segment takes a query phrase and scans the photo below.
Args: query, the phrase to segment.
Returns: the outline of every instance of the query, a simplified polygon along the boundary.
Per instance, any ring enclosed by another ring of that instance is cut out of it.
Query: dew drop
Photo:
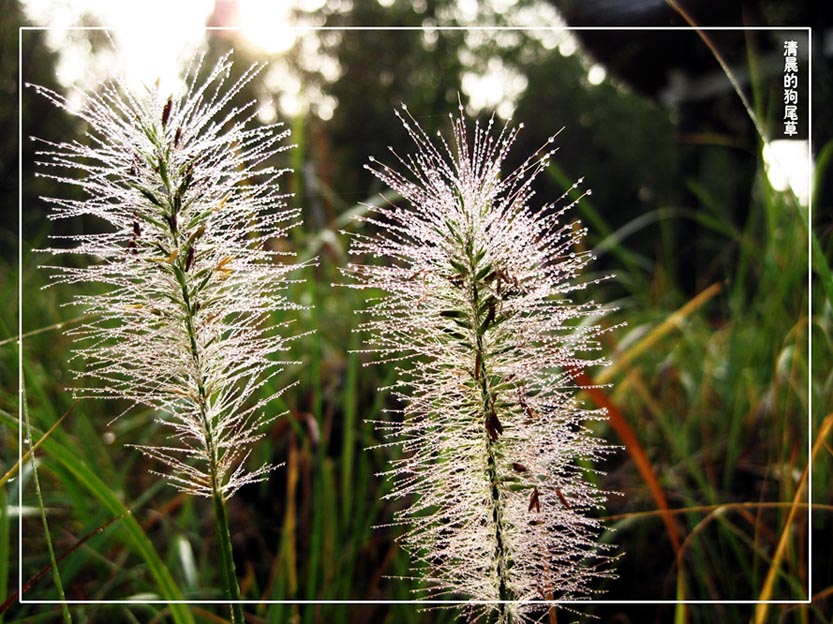
[[[592,189],[588,189],[586,193],[587,196],[591,196],[592,194]]]

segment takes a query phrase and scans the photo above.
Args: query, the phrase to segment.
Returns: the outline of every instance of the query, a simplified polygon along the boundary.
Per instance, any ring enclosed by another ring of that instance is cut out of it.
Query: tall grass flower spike
[[[609,549],[596,543],[602,524],[587,513],[602,508],[606,496],[587,479],[588,465],[602,458],[610,449],[590,433],[586,421],[604,419],[604,411],[585,409],[578,403],[571,371],[603,363],[598,344],[600,304],[571,302],[570,294],[589,285],[576,279],[592,255],[575,250],[585,231],[565,218],[571,206],[562,200],[532,209],[533,183],[553,154],[554,137],[507,176],[501,170],[522,126],[497,129],[495,123],[467,125],[462,113],[451,117],[453,140],[430,137],[404,108],[398,114],[416,149],[410,155],[392,154],[399,165],[391,167],[371,158],[368,168],[404,201],[375,208],[365,221],[372,233],[355,236],[352,252],[372,261],[347,267],[355,286],[380,295],[370,301],[363,329],[369,333],[368,349],[381,361],[400,361],[395,391],[404,406],[400,417],[379,424],[389,443],[403,450],[387,474],[395,485],[389,497],[406,501],[394,522],[405,527],[400,543],[411,554],[414,572],[423,580],[426,598],[467,597],[464,608],[473,618],[504,623],[535,621],[547,614],[543,601],[585,599],[593,594],[596,581],[611,575]]]
[[[169,444],[138,447],[168,467],[164,475],[178,490],[214,499],[221,549],[230,598],[238,598],[224,504],[242,486],[264,478],[273,466],[248,467],[247,458],[266,425],[276,416],[270,403],[277,393],[266,385],[282,367],[279,354],[286,349],[286,339],[272,319],[274,312],[295,307],[283,294],[295,267],[283,257],[279,242],[299,219],[299,210],[287,209],[276,179],[286,171],[276,168],[273,157],[290,147],[284,143],[290,132],[279,125],[257,126],[254,102],[237,108],[231,102],[261,69],[254,65],[230,85],[231,59],[227,53],[207,72],[202,57],[194,58],[184,75],[182,96],[165,97],[157,87],[135,94],[118,79],[85,94],[83,107],[75,113],[87,124],[87,140],[58,143],[39,140],[40,175],[80,187],[83,199],[49,199],[52,219],[95,217],[107,224],[104,232],[54,237],[58,246],[45,250],[57,254],[76,254],[92,259],[84,266],[50,266],[54,283],[98,285],[73,300],[94,319],[70,332],[76,340],[77,396],[121,399],[153,409],[170,434]],[[34,87],[58,106],[71,110],[65,97],[42,87]]]

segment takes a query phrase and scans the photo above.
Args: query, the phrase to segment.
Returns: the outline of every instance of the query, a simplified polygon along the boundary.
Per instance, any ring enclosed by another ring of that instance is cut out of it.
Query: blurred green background
[[[251,622],[413,623],[454,621],[454,609],[425,609],[389,601],[413,599],[420,583],[406,579],[409,562],[394,540],[401,529],[389,526],[398,503],[380,500],[390,486],[378,475],[397,451],[383,448],[371,421],[389,418],[392,366],[369,365],[357,328],[364,296],[338,286],[356,216],[385,191],[362,167],[369,155],[392,162],[388,146],[406,154],[411,146],[393,111],[403,101],[427,131],[445,130],[460,97],[472,116],[509,115],[526,126],[514,150],[515,165],[558,130],[558,153],[536,188],[541,203],[557,198],[580,177],[593,192],[572,210],[590,230],[585,245],[599,256],[586,279],[616,274],[585,295],[610,305],[605,327],[627,322],[604,336],[611,367],[587,374],[607,386],[584,395],[588,405],[607,405],[612,419],[595,432],[619,447],[597,477],[601,488],[620,492],[600,514],[609,529],[602,538],[616,545],[618,578],[600,587],[599,602],[558,611],[558,621],[641,622],[833,622],[831,450],[831,301],[831,80],[830,23],[802,2],[713,3],[496,1],[478,4],[444,0],[341,2],[297,2],[290,23],[334,28],[297,37],[280,55],[260,48],[238,31],[211,31],[204,42],[211,58],[234,46],[236,72],[261,59],[271,64],[239,99],[263,102],[265,119],[274,116],[291,126],[298,147],[285,155],[294,172],[283,180],[305,218],[288,243],[302,258],[318,257],[291,295],[312,308],[296,315],[296,331],[317,330],[292,344],[298,364],[272,383],[280,388],[300,379],[274,408],[285,412],[252,457],[284,463],[267,481],[247,488],[229,502],[231,529],[241,587]],[[31,252],[54,234],[99,227],[95,222],[49,222],[41,196],[66,196],[73,191],[33,175],[34,147],[28,137],[83,141],[83,126],[24,88],[21,131],[18,137],[18,27],[33,24],[17,0],[0,4],[0,199],[0,245],[0,473],[9,473],[0,490],[0,596],[2,621],[57,621],[67,617],[57,605],[19,604],[15,593],[22,579],[27,601],[58,598],[49,552],[52,544],[66,597],[74,601],[138,599],[135,605],[70,605],[69,618],[81,622],[217,622],[229,616],[224,606],[144,604],[153,599],[218,600],[220,581],[207,501],[182,496],[148,472],[156,466],[125,445],[160,441],[164,435],[147,409],[112,420],[125,407],[114,402],[71,400],[70,346],[61,329],[84,321],[67,286],[45,289],[44,255]],[[770,141],[783,137],[783,41],[798,39],[801,113],[798,139],[807,140],[810,120],[815,185],[797,194],[772,187],[753,115]],[[82,49],[91,68],[114,54],[102,31],[73,31],[60,46],[43,31],[22,32],[23,81],[67,90],[58,79],[62,49]],[[37,451],[38,497],[31,462],[16,468],[21,413],[27,413],[36,441],[71,409]],[[783,29],[706,31],[637,30],[635,26],[685,26],[683,13],[700,25],[779,25]],[[622,30],[435,30],[434,26],[557,26],[563,18],[570,26],[621,26]],[[24,402],[18,402],[18,280],[22,281]],[[208,12],[211,26],[234,25],[234,2],[217,0]],[[813,118],[807,119],[809,73],[807,32],[788,29],[813,25]],[[18,138],[22,138],[22,210],[18,212]],[[812,603],[758,606],[733,602],[764,599]],[[90,12],[76,17],[76,24],[99,26],[101,18]],[[812,446],[812,522],[806,479]],[[748,101],[748,110],[730,83],[727,69]],[[723,602],[715,605],[673,603],[682,600]],[[351,26],[375,26],[380,30],[343,30]]]

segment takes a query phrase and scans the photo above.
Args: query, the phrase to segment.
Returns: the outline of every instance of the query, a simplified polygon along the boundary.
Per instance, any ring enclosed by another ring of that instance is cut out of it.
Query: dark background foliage
[[[513,156],[516,164],[558,130],[558,154],[536,188],[541,204],[560,196],[580,176],[593,193],[572,210],[590,230],[585,245],[599,256],[587,278],[616,273],[587,296],[619,307],[603,323],[614,327],[604,346],[614,366],[601,393],[635,434],[636,444],[611,422],[595,432],[621,448],[596,477],[601,487],[620,492],[600,514],[614,531],[603,535],[621,550],[618,579],[600,587],[602,603],[558,613],[558,622],[597,616],[601,622],[830,621],[833,568],[825,554],[831,547],[830,447],[821,444],[814,457],[813,523],[808,522],[801,476],[808,463],[807,413],[811,406],[812,441],[828,431],[831,389],[831,186],[831,25],[822,3],[746,2],[588,0],[552,2],[570,26],[624,26],[622,30],[576,30],[580,51],[566,57],[523,30],[507,43],[488,38],[472,48],[467,31],[355,30],[320,37],[322,50],[337,59],[342,72],[334,82],[301,61],[300,43],[281,61],[338,102],[331,119],[321,120],[311,110],[287,121],[299,146],[285,157],[295,171],[285,182],[304,212],[304,225],[290,243],[300,255],[320,257],[291,296],[315,307],[298,317],[298,331],[317,330],[294,343],[299,364],[273,383],[290,387],[278,408],[287,411],[254,454],[286,464],[266,482],[243,490],[230,504],[232,531],[242,590],[249,599],[370,601],[359,605],[260,604],[245,607],[257,622],[451,622],[455,613],[384,602],[412,599],[419,582],[408,579],[408,561],[395,542],[394,504],[381,498],[389,487],[380,475],[395,450],[372,447],[381,441],[369,420],[390,418],[392,366],[369,366],[355,329],[363,299],[330,284],[341,281],[352,214],[383,191],[363,167],[369,156],[390,160],[389,147],[402,154],[411,148],[393,110],[404,102],[429,133],[448,129],[447,115],[457,109],[467,62],[483,68],[494,57],[526,77],[513,118],[526,124]],[[147,472],[153,466],[122,444],[159,439],[153,415],[139,409],[111,424],[119,405],[79,404],[38,452],[47,514],[67,598],[83,600],[166,594],[149,555],[135,542],[117,505],[128,507],[184,598],[216,598],[219,574],[204,502],[181,497]],[[33,136],[62,140],[83,136],[84,127],[24,87],[22,129],[18,134],[18,27],[28,22],[17,0],[0,3],[0,179],[2,266],[0,280],[1,468],[11,468],[18,454],[17,286],[22,277],[26,409],[38,434],[71,407],[67,359],[71,345],[54,324],[78,322],[78,311],[60,306],[73,295],[66,288],[39,289],[46,280],[31,249],[43,245],[47,235],[97,227],[95,223],[51,223],[39,198],[73,192],[33,175]],[[813,26],[812,150],[817,168],[812,220],[793,196],[769,188],[761,156],[761,138],[711,50],[695,31],[639,31],[638,26],[686,26],[680,8],[699,26],[782,26],[778,31],[707,31],[707,36],[732,69],[771,139],[780,138],[782,45],[790,27]],[[3,485],[0,543],[3,597],[16,590],[19,562],[26,582],[49,562],[30,472]],[[327,27],[461,25],[452,0],[409,2],[327,2],[312,15],[297,8],[293,20]],[[220,606],[89,606],[71,608],[77,621],[213,621],[227,614]],[[24,81],[64,89],[55,79],[57,57],[40,31],[26,31],[22,51]],[[814,599],[811,605],[774,605],[756,616],[754,606],[657,604],[658,599],[739,600],[761,598]],[[235,72],[263,56],[225,32],[208,35],[209,58],[235,46]],[[15,604],[3,614],[7,621],[46,621],[60,617],[52,606]],[[643,458],[675,515],[679,555],[650,479],[637,467]],[[20,482],[24,488],[23,561],[18,562],[14,507]],[[514,13],[491,9],[482,6],[479,24],[512,26]],[[54,600],[56,591],[50,575],[27,588],[26,597]],[[588,66],[603,65],[608,77],[598,86],[587,81]],[[274,95],[255,82],[239,101]],[[22,208],[18,214],[18,140],[22,146]],[[110,45],[98,32],[87,31],[92,51]],[[809,587],[808,541],[813,540],[813,585]],[[811,268],[807,261],[808,238],[818,249]],[[108,490],[95,492],[93,477],[101,476]],[[779,569],[768,596],[767,575]]]

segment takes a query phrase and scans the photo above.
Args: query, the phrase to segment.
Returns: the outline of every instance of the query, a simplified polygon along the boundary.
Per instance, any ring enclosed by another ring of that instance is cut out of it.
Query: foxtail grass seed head
[[[600,304],[571,302],[570,294],[591,285],[578,277],[592,255],[575,250],[585,231],[568,219],[563,196],[555,203],[532,208],[533,182],[554,153],[554,136],[511,174],[500,171],[521,128],[466,122],[462,114],[451,118],[452,140],[430,137],[404,108],[397,113],[416,148],[408,156],[395,153],[396,168],[371,159],[368,168],[403,200],[375,208],[364,220],[370,233],[354,237],[352,253],[378,262],[348,265],[354,287],[374,292],[363,329],[370,334],[368,348],[379,361],[400,362],[395,390],[404,407],[399,418],[379,424],[391,444],[401,446],[402,454],[387,473],[394,485],[389,497],[407,501],[394,522],[406,528],[399,542],[412,556],[414,573],[423,580],[426,598],[468,597],[465,608],[475,620],[485,616],[500,622],[537,621],[547,609],[534,601],[583,599],[594,595],[597,581],[612,576],[609,549],[596,543],[602,525],[587,513],[601,508],[607,496],[586,478],[590,465],[610,450],[590,433],[585,423],[606,418],[603,410],[584,409],[576,400],[576,386],[570,371],[603,363],[598,344]]]
[[[153,409],[171,434],[166,445],[138,448],[167,465],[169,482],[186,493],[227,498],[243,485],[264,478],[271,465],[250,470],[245,466],[252,444],[262,437],[264,426],[276,416],[270,402],[277,394],[265,384],[282,369],[279,355],[288,343],[272,320],[275,311],[296,308],[283,294],[295,267],[283,258],[276,244],[299,219],[299,210],[287,209],[276,180],[286,171],[273,166],[274,157],[290,147],[284,143],[290,132],[279,125],[256,125],[254,103],[231,108],[232,100],[262,69],[255,65],[230,85],[231,58],[225,54],[202,81],[203,57],[194,58],[184,76],[184,94],[170,97],[154,88],[134,94],[118,79],[85,94],[83,107],[77,114],[87,125],[87,140],[59,143],[39,140],[39,175],[80,187],[83,200],[50,198],[51,220],[94,216],[106,224],[106,232],[53,237],[57,246],[44,250],[56,254],[76,254],[91,259],[84,267],[52,265],[53,283],[93,285],[88,293],[76,295],[74,302],[94,319],[70,332],[76,340],[77,396],[121,399]],[[33,87],[59,107],[69,109],[66,98],[43,87]]]

